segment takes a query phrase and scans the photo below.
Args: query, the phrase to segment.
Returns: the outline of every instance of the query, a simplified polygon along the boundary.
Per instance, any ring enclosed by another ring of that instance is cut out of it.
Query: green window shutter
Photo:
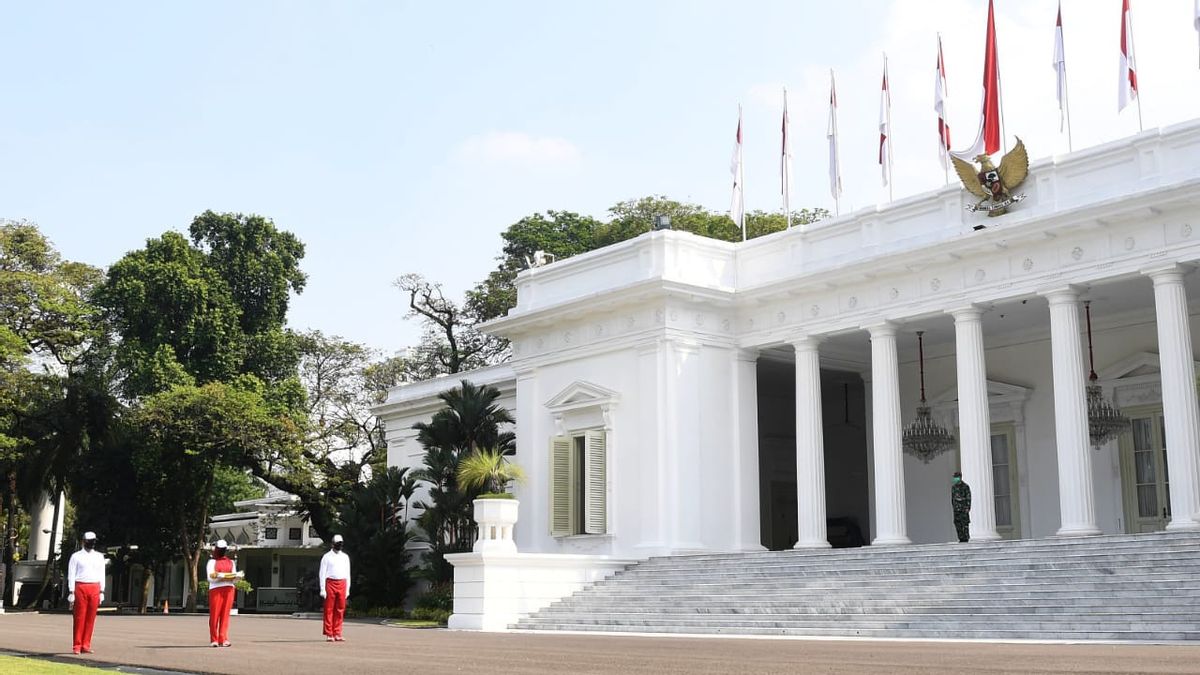
[[[585,440],[585,472],[584,476],[585,530],[586,534],[605,534],[607,529],[606,516],[607,510],[606,497],[607,475],[606,438],[604,430],[586,431]]]
[[[564,536],[572,534],[571,520],[572,506],[571,471],[572,438],[564,436],[551,438],[550,469],[550,505],[549,512],[551,536]]]

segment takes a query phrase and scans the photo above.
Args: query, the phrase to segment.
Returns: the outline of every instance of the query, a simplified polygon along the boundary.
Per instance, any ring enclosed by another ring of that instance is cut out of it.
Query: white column
[[[798,540],[794,548],[830,548],[827,535],[823,429],[819,355],[819,338],[805,337],[794,341],[795,356],[796,430],[796,472],[797,480]]]
[[[1165,528],[1170,531],[1185,530],[1200,530],[1200,474],[1200,411],[1197,404],[1196,382],[1186,294],[1183,282],[1184,269],[1177,264],[1143,272],[1153,280],[1156,311],[1167,460],[1169,469],[1171,521]]]
[[[1059,536],[1088,536],[1102,533],[1096,525],[1091,451],[1088,428],[1085,385],[1086,374],[1083,360],[1079,314],[1079,295],[1076,288],[1070,286],[1042,293],[1049,301],[1051,324],[1052,366],[1060,506],[1060,521]]]
[[[990,418],[986,376],[985,353],[981,324],[982,309],[971,306],[950,311],[955,321],[960,454],[960,461],[963,480],[971,487],[972,499],[970,514],[970,538],[974,541],[991,541],[1001,539],[996,529],[994,489],[991,453]]]
[[[735,424],[733,443],[734,456],[732,460],[735,474],[732,478],[733,503],[735,508],[733,542],[736,550],[750,551],[765,550],[761,543],[759,447],[757,365],[759,354],[757,349],[736,349],[734,356],[734,377],[735,387],[732,405]]]
[[[911,543],[906,534],[905,492],[903,468],[898,362],[895,324],[886,322],[868,327],[871,339],[872,379],[872,404],[875,493],[875,509],[876,535],[872,545],[894,545]]]

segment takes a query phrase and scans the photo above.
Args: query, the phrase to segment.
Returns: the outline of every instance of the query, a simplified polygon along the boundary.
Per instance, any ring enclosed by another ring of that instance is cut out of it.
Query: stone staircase
[[[667,633],[918,638],[1200,641],[1200,533],[1158,533],[1154,534],[895,547],[674,556],[649,559],[522,619],[514,629]]]

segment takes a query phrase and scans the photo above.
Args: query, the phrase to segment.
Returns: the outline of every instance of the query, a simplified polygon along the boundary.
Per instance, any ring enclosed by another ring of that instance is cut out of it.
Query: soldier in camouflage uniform
[[[961,472],[954,472],[952,480],[951,500],[953,511],[954,522],[959,542],[969,542],[969,526],[970,518],[969,514],[971,503],[971,491],[968,485],[962,481]]]

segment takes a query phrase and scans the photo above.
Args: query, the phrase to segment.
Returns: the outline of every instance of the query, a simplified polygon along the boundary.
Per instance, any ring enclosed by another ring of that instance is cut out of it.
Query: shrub
[[[431,587],[429,591],[416,600],[414,612],[414,619],[417,610],[436,610],[446,612],[447,616],[453,611],[453,584],[448,583],[446,584],[438,584]]]
[[[410,618],[414,620],[433,621],[445,625],[448,621],[451,611],[447,610],[426,608],[417,608],[413,610]]]

